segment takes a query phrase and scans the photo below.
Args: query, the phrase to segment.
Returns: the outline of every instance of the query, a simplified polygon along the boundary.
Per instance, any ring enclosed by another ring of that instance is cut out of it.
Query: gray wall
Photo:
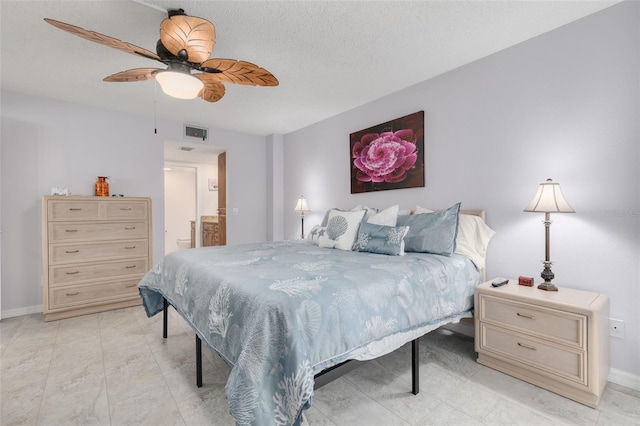
[[[309,226],[320,221],[326,209],[334,207],[350,208],[360,203],[383,209],[398,202],[405,209],[416,207],[445,208],[461,200],[464,209],[485,208],[489,225],[498,232],[489,247],[487,276],[534,276],[538,282],[544,256],[543,214],[523,213],[540,183],[549,177],[560,183],[567,199],[577,213],[552,215],[551,254],[557,285],[605,293],[611,298],[611,317],[625,320],[626,339],[611,339],[611,366],[624,372],[640,375],[640,208],[639,67],[638,63],[640,3],[626,2],[486,58],[296,132],[284,136],[284,205],[293,206],[300,193],[305,195],[314,211],[307,215]],[[349,133],[424,109],[425,113],[425,147],[426,187],[350,195]],[[294,238],[299,229],[299,217],[285,207],[285,238]]]
[[[50,193],[51,187],[66,187],[75,195],[93,195],[93,185],[98,175],[110,176],[110,193],[120,193],[130,196],[147,196],[152,198],[153,214],[153,247],[154,261],[158,261],[164,253],[164,237],[163,146],[165,140],[182,141],[183,123],[158,120],[158,133],[154,134],[153,119],[99,108],[70,104],[32,96],[3,91],[1,99],[2,124],[1,133],[1,244],[1,267],[2,317],[37,311],[42,302],[41,285],[41,197]],[[227,149],[227,206],[230,213],[235,206],[240,213],[236,216],[228,215],[228,245],[266,240],[266,183],[266,146],[264,137],[215,129],[211,129],[210,143]]]

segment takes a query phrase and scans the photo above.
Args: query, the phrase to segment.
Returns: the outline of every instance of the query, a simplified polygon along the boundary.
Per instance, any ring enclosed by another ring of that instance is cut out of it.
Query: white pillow
[[[467,256],[480,269],[484,269],[486,264],[486,252],[489,241],[495,235],[495,231],[486,225],[480,217],[473,215],[459,214],[458,234],[456,240],[456,248],[455,253]]]
[[[495,235],[495,231],[486,225],[486,223],[478,216],[473,215],[459,214],[458,232],[456,240],[456,246],[455,253],[463,255],[467,257],[480,269],[484,269],[486,265],[486,251],[490,240]],[[432,210],[424,208],[418,205],[413,213],[417,214],[434,212]]]
[[[378,225],[389,226],[394,227],[396,226],[399,209],[399,205],[394,205],[378,213],[371,216],[366,219],[367,223]]]
[[[358,204],[353,208],[350,211],[354,212],[355,211],[365,210],[365,219],[366,220],[377,213],[379,211],[375,208],[371,208],[365,205]]]
[[[365,214],[365,210],[352,212],[348,212],[337,210],[331,210],[327,222],[326,231],[319,237],[319,247],[334,248],[342,250],[351,250],[356,238],[360,223]]]

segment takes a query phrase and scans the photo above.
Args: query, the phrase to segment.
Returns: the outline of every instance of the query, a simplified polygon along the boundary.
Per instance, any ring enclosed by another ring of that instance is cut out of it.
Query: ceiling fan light
[[[180,99],[191,99],[196,98],[204,86],[203,82],[195,76],[187,73],[168,70],[164,71],[158,72],[155,77],[157,81],[160,85],[164,93],[172,97]]]

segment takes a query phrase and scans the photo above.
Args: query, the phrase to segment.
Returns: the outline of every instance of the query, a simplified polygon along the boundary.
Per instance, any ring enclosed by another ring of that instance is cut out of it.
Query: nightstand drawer
[[[481,321],[530,333],[542,338],[573,346],[582,349],[586,349],[586,334],[587,320],[586,316],[569,312],[557,310],[488,295],[482,293],[479,299],[480,305],[479,309]]]
[[[576,350],[546,342],[529,336],[525,336],[508,330],[482,323],[480,331],[480,348],[487,353],[492,353],[498,356],[510,359],[518,365],[526,364],[540,371],[540,373],[545,372],[554,377],[561,377],[587,386],[586,365],[586,352],[582,350]]]

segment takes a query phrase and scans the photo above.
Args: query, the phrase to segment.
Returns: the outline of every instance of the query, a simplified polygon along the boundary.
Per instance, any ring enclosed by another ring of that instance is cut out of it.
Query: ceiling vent
[[[197,138],[203,140],[203,141],[207,140],[208,136],[208,129],[185,124],[184,129],[184,136],[187,137]]]

